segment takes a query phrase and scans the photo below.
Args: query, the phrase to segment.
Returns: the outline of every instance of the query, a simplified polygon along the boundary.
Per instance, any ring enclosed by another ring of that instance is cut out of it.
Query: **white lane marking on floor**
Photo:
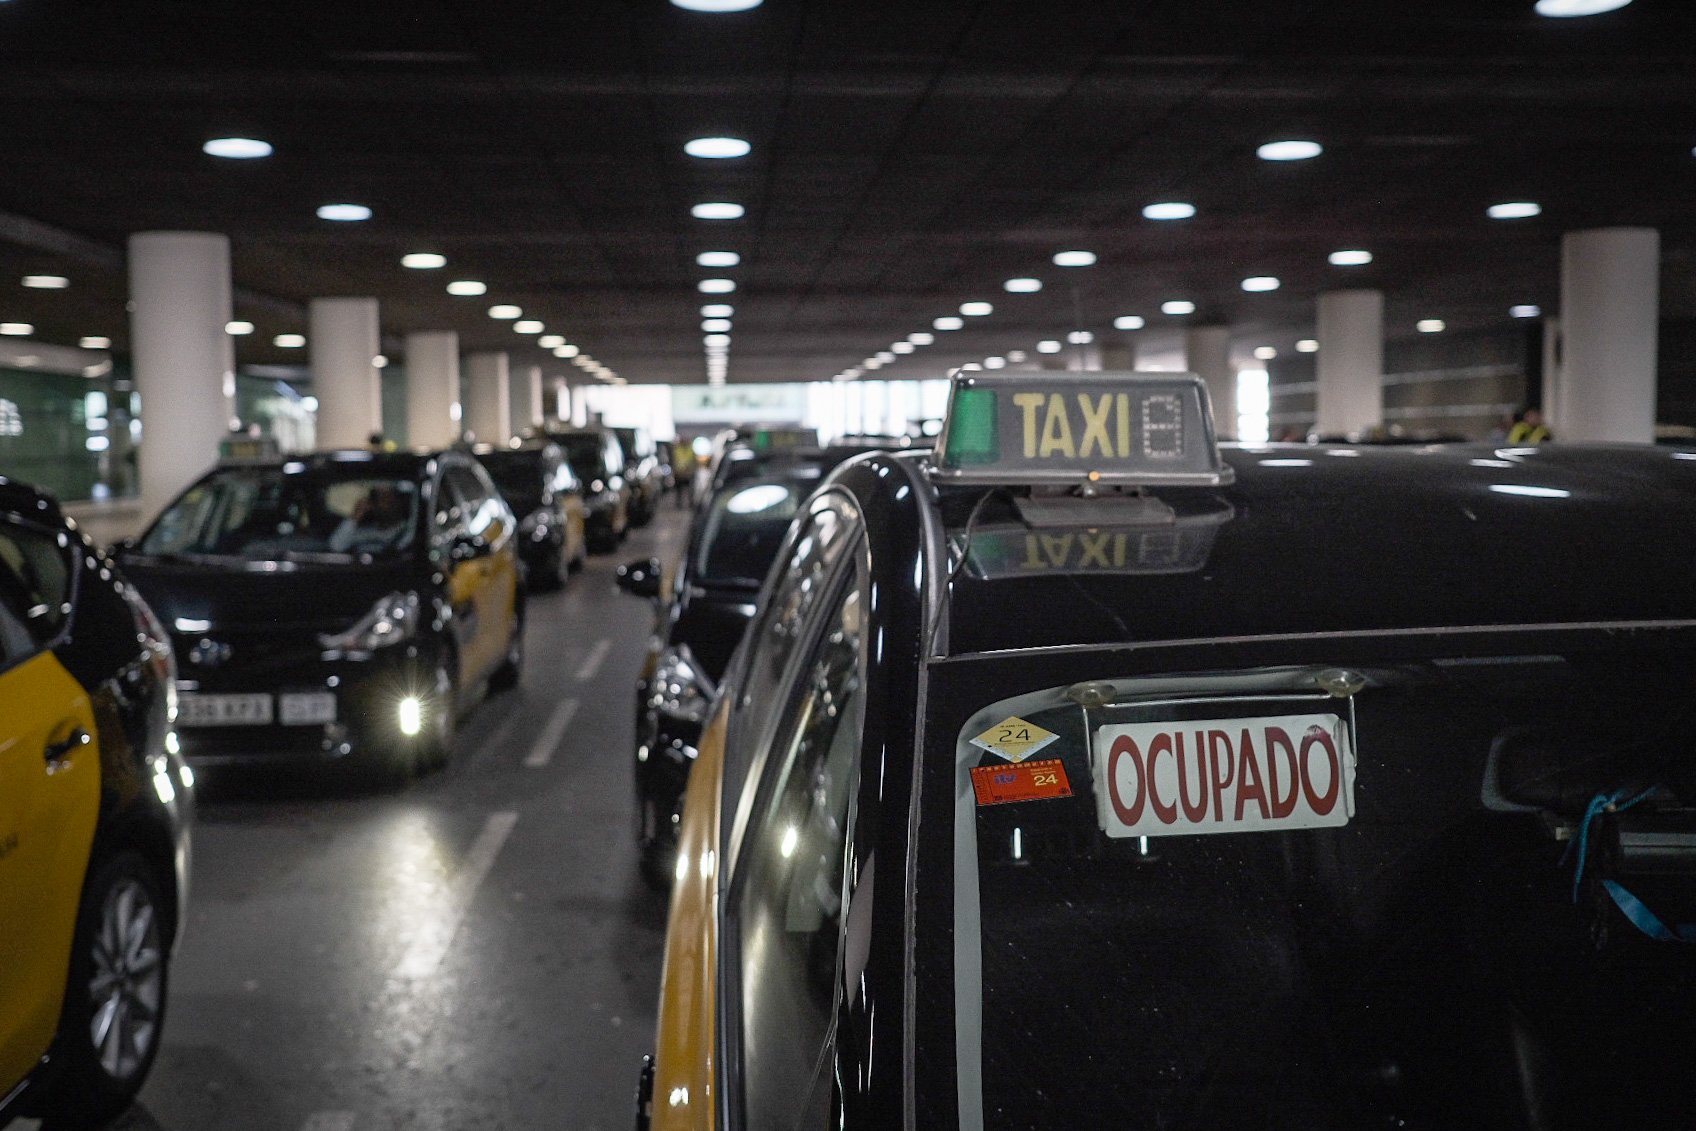
[[[321,1111],[310,1114],[301,1126],[300,1131],[351,1131],[355,1123],[355,1113],[346,1111]]]
[[[585,682],[594,678],[611,649],[612,643],[611,638],[603,638],[596,643],[575,674],[576,681]]]
[[[578,700],[566,698],[557,708],[523,762],[524,767],[537,769],[546,767],[578,710]]]
[[[443,960],[481,883],[485,878],[518,819],[516,812],[500,811],[489,816],[444,895],[443,905],[433,919],[423,924],[393,974],[398,980],[417,980],[430,976]]]

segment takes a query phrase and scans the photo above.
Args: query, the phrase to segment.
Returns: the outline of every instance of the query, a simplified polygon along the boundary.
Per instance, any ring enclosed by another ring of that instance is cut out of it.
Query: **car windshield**
[[[764,579],[802,499],[813,484],[802,485],[785,479],[738,483],[714,496],[706,513],[695,560],[696,579],[705,584],[758,586]]]
[[[603,436],[593,432],[559,434],[553,437],[563,451],[566,459],[578,477],[588,483],[604,479],[607,473],[607,458]]]
[[[543,453],[539,451],[520,451],[481,453],[476,457],[487,471],[514,512],[522,515],[541,507],[543,488]]]
[[[368,466],[319,466],[297,471],[277,467],[222,470],[191,487],[165,510],[139,545],[141,553],[157,555],[213,555],[255,560],[399,556],[414,544],[419,512],[419,486],[411,479],[373,472]]]
[[[1348,700],[1314,686],[1324,666],[1087,683],[1102,704],[1085,711],[1062,688],[998,699],[993,663],[943,674],[931,694],[953,724],[929,743],[934,785],[931,812],[954,831],[953,974],[957,1059],[936,1086],[958,1097],[961,1128],[1288,1128],[1509,1126],[1515,1103],[1560,1113],[1547,1127],[1604,1127],[1621,1096],[1631,1111],[1688,1111],[1688,1070],[1677,1053],[1696,1039],[1696,975],[1684,948],[1654,939],[1615,908],[1614,884],[1672,923],[1696,922],[1696,763],[1684,738],[1696,716],[1696,654],[1662,641],[1633,651],[1611,643],[1565,654],[1468,655],[1363,667],[1368,686]],[[1588,849],[1571,849],[1592,798],[1620,794],[1643,802],[1592,826]]]

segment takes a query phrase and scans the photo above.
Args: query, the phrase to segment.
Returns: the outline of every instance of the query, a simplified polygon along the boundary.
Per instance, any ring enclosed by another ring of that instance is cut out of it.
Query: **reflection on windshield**
[[[277,468],[223,472],[193,487],[163,513],[141,544],[141,553],[162,555],[208,555],[252,560],[309,559],[314,557],[391,556],[408,549],[414,541],[419,505],[417,484],[408,479],[370,474],[365,468],[350,468],[346,475],[322,471],[288,475]]]
[[[801,500],[794,484],[766,482],[749,484],[721,492],[710,504],[696,563],[700,581],[710,584],[759,584],[765,577]]]

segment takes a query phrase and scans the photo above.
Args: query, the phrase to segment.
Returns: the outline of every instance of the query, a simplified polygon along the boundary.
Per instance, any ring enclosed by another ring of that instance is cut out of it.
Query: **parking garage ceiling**
[[[231,236],[238,314],[257,328],[236,344],[241,363],[300,363],[274,336],[305,331],[304,303],[313,296],[377,295],[386,333],[455,328],[465,349],[505,349],[564,373],[566,366],[486,309],[512,303],[632,381],[702,382],[702,304],[733,305],[730,380],[825,380],[918,330],[937,336],[877,375],[926,376],[1082,328],[1109,337],[1116,317],[1141,316],[1154,337],[1197,322],[1230,323],[1240,344],[1286,348],[1312,332],[1314,297],[1324,289],[1364,285],[1385,290],[1390,337],[1438,317],[1452,330],[1504,322],[1518,304],[1557,310],[1559,239],[1566,230],[1616,224],[1652,225],[1663,233],[1665,316],[1696,317],[1696,5],[1650,0],[1586,19],[1543,19],[1527,0],[1253,2],[1190,0],[770,0],[742,14],[698,14],[659,0],[378,0],[316,5],[114,0],[3,0],[0,28],[0,319],[30,323],[45,342],[127,337],[122,249],[129,232],[157,229],[219,230]],[[752,152],[726,161],[687,156],[685,142],[704,135],[745,138]],[[268,141],[269,157],[226,161],[201,151],[208,139],[233,136]],[[1319,156],[1277,163],[1256,156],[1264,142],[1318,141]],[[372,217],[349,224],[316,217],[324,203],[362,203]],[[702,201],[742,204],[743,219],[704,221],[690,214]],[[956,331],[930,330],[972,300],[994,306]],[[1536,202],[1540,215],[1496,221],[1485,210],[1502,202]],[[1189,220],[1146,220],[1147,204],[1193,203]],[[737,290],[723,299],[696,290],[703,277],[732,278]],[[737,251],[736,268],[698,267],[702,251]],[[403,268],[403,254],[440,252],[441,269]],[[485,296],[449,296],[449,280],[485,281]],[[1369,265],[1332,266],[1336,250],[1370,250]],[[1064,250],[1093,251],[1093,267],[1055,266]],[[24,288],[24,275],[64,276],[63,290]],[[1007,293],[1017,276],[1042,280],[1038,293]],[[1276,291],[1245,292],[1248,277],[1276,277]],[[1172,299],[1197,305],[1188,317],[1160,313]]]

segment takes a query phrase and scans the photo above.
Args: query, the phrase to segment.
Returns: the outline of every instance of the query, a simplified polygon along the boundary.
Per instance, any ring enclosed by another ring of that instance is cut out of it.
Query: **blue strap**
[[[1645,935],[1656,941],[1696,943],[1696,924],[1685,924],[1669,927],[1633,894],[1616,881],[1604,880],[1602,885],[1627,919]]]
[[[1603,879],[1602,886],[1628,921],[1647,937],[1655,941],[1696,943],[1696,924],[1683,924],[1670,927],[1657,916],[1637,897],[1617,881]],[[1630,808],[1651,795],[1657,787],[1652,786],[1627,799],[1625,788],[1609,794],[1599,792],[1589,803],[1574,843],[1577,855],[1572,892],[1574,904],[1580,901],[1581,884],[1589,853],[1589,833],[1593,822],[1604,813],[1618,813]]]
[[[1657,787],[1650,786],[1627,800],[1625,788],[1617,790],[1611,794],[1599,793],[1589,803],[1575,840],[1577,858],[1571,895],[1575,904],[1580,900],[1581,883],[1589,854],[1588,838],[1592,823],[1605,812],[1618,813],[1630,808],[1651,795]]]

